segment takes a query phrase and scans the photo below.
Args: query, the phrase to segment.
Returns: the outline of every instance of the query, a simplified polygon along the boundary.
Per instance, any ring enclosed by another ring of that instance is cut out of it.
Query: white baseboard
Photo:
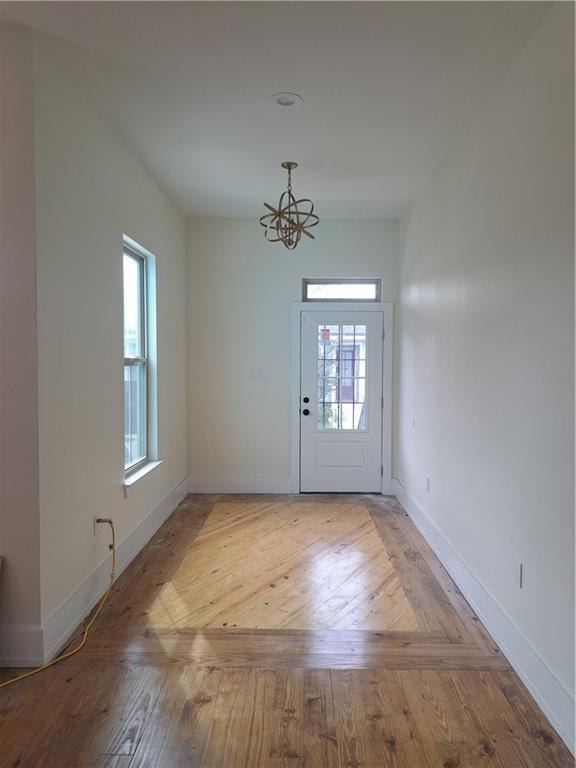
[[[0,628],[0,667],[33,667],[40,666],[43,662],[42,628],[38,625],[5,625]]]
[[[466,599],[477,614],[550,722],[571,752],[575,754],[575,733],[574,722],[575,702],[572,696],[525,637],[503,608],[461,558],[444,534],[426,512],[404,488],[397,479],[393,483],[396,497],[449,573]]]
[[[43,628],[43,661],[48,661],[55,657],[68,640],[84,618],[96,604],[108,587],[110,575],[110,562],[108,558],[59,606],[45,622]],[[117,546],[117,577],[124,570],[185,497],[188,491],[188,482],[186,478],[169,493],[157,507],[150,512],[138,526]]]
[[[299,490],[292,477],[287,476],[260,475],[262,476],[208,476],[188,477],[188,489],[190,493],[241,493],[252,494],[264,493],[279,494],[298,493]]]
[[[189,493],[220,493],[225,494],[229,493],[254,494],[299,494],[298,480],[288,476],[276,476],[262,475],[260,476],[207,476],[189,477],[188,484]],[[395,480],[383,480],[382,495],[395,495]]]

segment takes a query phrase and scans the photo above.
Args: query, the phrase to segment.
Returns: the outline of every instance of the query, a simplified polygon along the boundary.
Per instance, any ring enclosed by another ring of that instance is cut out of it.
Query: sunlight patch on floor
[[[216,504],[190,549],[169,581],[164,584],[149,611],[148,628],[221,628],[381,630],[418,631],[420,626],[403,590],[397,573],[366,507],[360,504],[278,503],[230,503]]]

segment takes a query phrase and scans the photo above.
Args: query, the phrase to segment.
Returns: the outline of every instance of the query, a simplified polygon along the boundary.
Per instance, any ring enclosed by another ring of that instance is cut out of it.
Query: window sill
[[[162,460],[152,460],[136,471],[125,477],[123,485],[125,496],[127,495],[127,491],[141,480],[147,476],[164,462]]]

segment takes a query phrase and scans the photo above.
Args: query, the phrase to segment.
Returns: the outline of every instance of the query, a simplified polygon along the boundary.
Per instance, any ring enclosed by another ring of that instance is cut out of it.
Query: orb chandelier
[[[291,173],[293,169],[297,167],[297,162],[287,161],[280,164],[288,173],[288,179],[287,190],[281,194],[277,209],[265,202],[264,206],[271,212],[260,217],[260,223],[265,229],[265,238],[271,242],[282,242],[287,249],[292,250],[296,247],[303,235],[315,240],[315,238],[308,230],[319,223],[319,217],[314,214],[314,205],[310,199],[302,199],[296,200],[292,191],[292,180]]]

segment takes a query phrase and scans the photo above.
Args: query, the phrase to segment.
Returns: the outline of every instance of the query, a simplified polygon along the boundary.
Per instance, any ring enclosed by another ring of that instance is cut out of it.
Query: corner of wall
[[[24,27],[1,26],[0,65],[0,194],[2,202],[0,209],[0,555],[4,559],[0,582],[0,659],[14,658],[23,663],[34,662],[39,656],[39,626],[41,617],[38,478],[38,386],[36,306],[36,253],[34,106],[33,56],[32,33]]]

